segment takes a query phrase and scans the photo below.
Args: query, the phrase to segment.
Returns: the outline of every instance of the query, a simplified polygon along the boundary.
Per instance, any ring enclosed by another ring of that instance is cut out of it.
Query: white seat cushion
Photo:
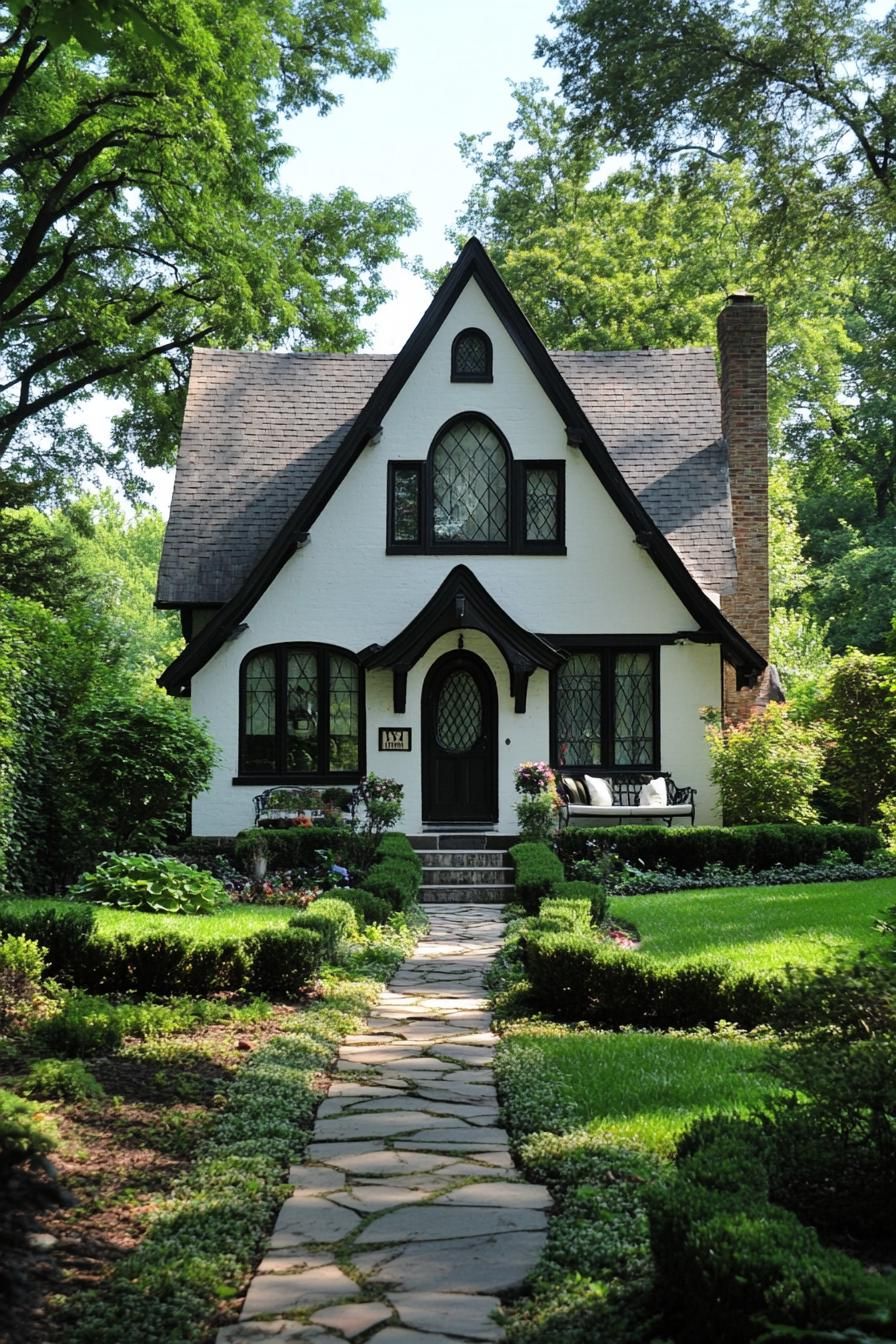
[[[611,808],[613,804],[612,790],[606,780],[600,777],[592,777],[585,774],[584,779],[588,791],[591,807]]]

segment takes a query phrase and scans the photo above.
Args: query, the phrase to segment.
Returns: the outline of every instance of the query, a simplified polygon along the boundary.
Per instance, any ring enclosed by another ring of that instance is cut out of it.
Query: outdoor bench
[[[321,790],[310,789],[306,786],[287,786],[281,785],[267,789],[253,798],[255,817],[254,826],[280,826],[290,824],[302,813],[313,821],[322,820],[327,813],[320,800]],[[354,797],[350,806],[354,807]]]
[[[695,819],[695,787],[678,787],[667,772],[599,776],[609,791],[612,802],[595,802],[587,784],[584,772],[577,774],[556,771],[556,784],[562,804],[559,820],[560,826],[569,825],[572,820],[624,819],[645,820],[659,817],[669,827],[675,817],[688,817],[693,826]],[[652,783],[651,801],[644,797]],[[662,801],[663,785],[667,801]]]

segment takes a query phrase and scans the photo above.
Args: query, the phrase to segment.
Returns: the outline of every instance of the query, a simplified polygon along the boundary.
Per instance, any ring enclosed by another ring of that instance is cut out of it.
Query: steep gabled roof
[[[367,443],[378,434],[383,418],[470,279],[475,278],[512,340],[609,494],[671,586],[701,628],[715,632],[731,660],[747,675],[762,668],[764,660],[734,629],[703,590],[699,562],[690,569],[658,526],[627,480],[558,366],[564,361],[585,400],[601,395],[594,382],[595,356],[563,356],[553,361],[476,239],[470,239],[402,351],[383,367],[381,378],[351,422],[321,423],[304,453],[305,465],[292,468],[301,497],[264,550],[256,545],[244,578],[208,623],[158,681],[174,693],[216,652],[236,624],[240,622],[289,558]],[[199,595],[174,597],[172,568],[166,543],[158,599],[161,605],[202,604]],[[718,500],[727,495],[727,483],[718,458],[710,467]],[[252,508],[260,511],[279,483],[286,492],[286,478],[272,486],[270,473]],[[286,356],[291,360],[356,361],[378,357]],[[681,520],[693,506],[694,496],[682,501]],[[317,474],[300,475],[310,463],[317,463]],[[258,459],[265,462],[266,443],[258,445]],[[241,530],[230,525],[229,536],[238,541]],[[322,364],[305,366],[319,374]],[[715,515],[720,518],[725,508],[720,502]],[[717,387],[711,405],[719,405]],[[712,443],[700,446],[712,454]],[[636,404],[642,398],[632,391]],[[626,392],[618,400],[625,405]],[[724,574],[722,588],[730,579]]]

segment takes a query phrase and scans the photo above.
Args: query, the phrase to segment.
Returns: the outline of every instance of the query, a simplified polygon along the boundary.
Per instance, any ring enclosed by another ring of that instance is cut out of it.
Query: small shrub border
[[[147,1344],[197,1344],[208,1337],[223,1291],[237,1291],[252,1269],[266,1233],[289,1188],[282,1182],[289,1162],[301,1160],[322,1090],[320,1077],[345,1034],[357,1029],[377,999],[380,980],[340,978],[328,984],[324,999],[305,1008],[291,1026],[251,1057],[229,1088],[226,1106],[196,1163],[155,1210],[142,1245],[118,1262],[108,1281],[72,1300],[68,1344],[118,1344],[122,1338],[138,1337]],[[375,959],[358,963],[354,972],[378,971]],[[394,948],[383,978],[388,978],[400,953]]]
[[[338,855],[341,861],[351,870],[363,868],[366,851],[365,838],[344,827],[311,826],[286,829],[249,828],[239,833],[233,841],[233,852],[238,866],[247,874],[252,875],[256,855],[261,854],[267,859],[270,868],[279,870],[283,869],[314,868],[320,863],[320,851]]]
[[[789,869],[779,866],[754,872],[744,868],[732,869],[720,864],[710,864],[700,872],[679,874],[665,869],[643,870],[627,863],[616,875],[607,878],[608,894],[619,896],[728,887],[761,887],[828,882],[862,881],[896,876],[896,858],[884,853],[862,865],[846,861],[827,860],[815,865],[801,864]]]
[[[779,865],[786,870],[820,863],[828,852],[842,849],[854,864],[864,864],[870,856],[884,847],[882,837],[876,829],[848,824],[803,825],[782,823],[719,827],[616,826],[592,828],[568,827],[553,840],[556,853],[569,870],[574,862],[612,851],[619,859],[654,870],[664,866],[673,872],[694,874],[710,864],[720,864],[730,869],[769,870]]]
[[[319,937],[323,959],[336,965],[339,961],[345,945],[359,936],[358,922],[354,909],[348,902],[338,899],[319,898],[310,907],[291,917],[288,928],[313,930]]]

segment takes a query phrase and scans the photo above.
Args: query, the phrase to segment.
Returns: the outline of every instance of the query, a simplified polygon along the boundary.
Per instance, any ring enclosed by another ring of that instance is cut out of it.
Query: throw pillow
[[[667,783],[664,777],[660,776],[651,780],[642,787],[639,796],[639,806],[656,807],[665,807],[668,803]]]
[[[568,776],[561,776],[561,781],[566,791],[571,803],[575,805],[587,805],[589,802],[589,794],[582,780],[576,777]]]
[[[602,778],[585,775],[584,779],[588,792],[591,805],[597,807],[611,807],[613,803],[612,791],[607,781]]]

